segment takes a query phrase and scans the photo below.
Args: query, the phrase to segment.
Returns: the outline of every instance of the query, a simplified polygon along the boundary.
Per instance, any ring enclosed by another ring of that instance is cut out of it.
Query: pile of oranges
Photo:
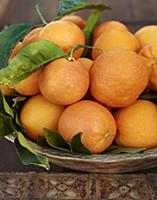
[[[44,136],[44,128],[54,131],[58,131],[69,144],[73,137],[80,132],[82,132],[81,140],[83,145],[93,153],[101,153],[107,149],[114,141],[119,145],[124,147],[149,148],[157,147],[157,106],[149,100],[139,100],[140,95],[147,90],[152,90],[157,91],[157,26],[146,26],[137,31],[135,34],[131,33],[125,25],[117,21],[109,21],[102,23],[95,27],[91,41],[93,47],[88,58],[81,57],[84,50],[83,47],[75,51],[73,61],[67,57],[54,60],[32,74],[27,78],[16,85],[14,89],[10,89],[5,86],[1,86],[1,91],[6,95],[12,95],[15,91],[21,95],[29,97],[23,106],[20,115],[20,122],[25,129],[28,137],[36,142],[40,136]],[[85,38],[83,30],[86,25],[86,21],[80,17],[75,15],[68,15],[57,21],[53,21],[43,27],[37,28],[30,32],[13,50],[8,62],[10,62],[23,47],[33,42],[41,40],[47,40],[59,46],[64,52],[69,53],[75,45],[85,45]]]

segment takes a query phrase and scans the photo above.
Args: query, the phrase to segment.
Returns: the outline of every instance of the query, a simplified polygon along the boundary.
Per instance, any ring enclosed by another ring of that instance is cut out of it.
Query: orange
[[[139,100],[127,107],[119,110],[116,114],[116,117],[115,117],[117,125],[118,131],[118,133],[116,137],[116,142],[120,145],[125,147],[146,148],[150,148],[157,147],[157,109],[156,105],[151,102],[144,100]]]
[[[87,58],[82,57],[78,59],[79,63],[80,61],[81,63],[85,68],[88,72],[89,72],[92,66],[94,61],[88,58]]]
[[[86,21],[81,17],[77,15],[67,15],[63,17],[59,20],[73,22],[75,24],[81,29],[83,30],[84,29],[86,25]]]
[[[67,107],[61,116],[59,120],[59,122],[58,129],[60,133],[67,142],[70,143],[73,137],[77,134],[81,132],[83,133],[81,137],[82,144],[93,153],[100,153],[102,152],[110,146],[114,139],[116,134],[116,125],[113,117],[111,113],[103,106],[93,101],[85,100],[83,100],[68,107]]]
[[[145,46],[141,49],[140,54],[141,55],[148,59],[149,60],[149,64],[151,67],[151,71],[149,81],[149,85],[151,89],[157,91],[157,41],[155,42],[153,42]]]
[[[121,48],[136,51],[134,52],[138,52],[140,49],[140,45],[138,41],[135,36],[131,33],[130,32],[118,29],[117,29],[106,31],[100,35],[100,36],[96,41],[94,44],[94,48],[97,48],[102,50],[102,51],[94,49],[92,51],[92,58],[95,59],[101,54],[104,52],[118,48]]]
[[[114,29],[119,29],[123,30],[128,31],[128,28],[122,23],[118,21],[107,21],[103,22],[98,25],[94,28],[93,37],[93,41],[95,42],[96,40],[103,32]]]
[[[148,44],[152,42],[157,41],[157,25],[148,25],[150,26],[145,26],[138,30],[135,34],[136,37],[139,41],[142,47],[143,47]]]
[[[83,32],[78,26],[71,22],[58,20],[60,21],[54,21],[45,26],[42,30],[39,35],[39,40],[47,40],[57,45],[61,48],[67,53],[69,53],[72,49],[74,46],[79,45],[77,44],[84,45],[85,43],[85,37]],[[80,57],[83,52],[83,48],[81,48],[74,53],[74,57],[76,58]]]
[[[50,130],[55,131],[57,130],[58,122],[60,116],[64,109],[64,107],[53,104],[48,101],[43,97],[41,95],[37,95],[32,97],[24,104],[24,105],[20,114],[20,121],[23,127],[25,128],[27,136],[33,140],[36,141],[40,136],[44,136],[44,128],[46,128]]]
[[[26,96],[30,96],[40,93],[39,86],[39,78],[42,71],[40,68],[39,70],[38,70],[30,75],[30,76],[18,83],[15,87],[16,92],[22,95]]]
[[[46,66],[42,74],[41,75],[39,83],[40,90],[44,97],[51,102],[56,104],[63,105],[68,105],[74,103],[78,101],[84,97],[89,87],[89,75],[87,71],[82,64],[78,61],[70,61],[65,58],[61,58],[51,62]]]
[[[14,48],[12,51],[8,61],[9,64],[11,61],[18,53],[23,46],[21,42],[19,42]]]
[[[34,29],[26,35],[22,42],[23,46],[25,46],[33,42],[39,41],[38,40],[39,33],[41,32],[41,31],[43,27],[39,27]]]
[[[15,94],[15,90],[10,88],[9,87],[4,85],[0,85],[0,91],[6,96],[10,96]]]
[[[145,89],[148,83],[149,75],[149,71],[148,67],[144,61],[139,55],[132,51],[128,50],[121,49],[117,49],[103,54],[98,57],[95,61],[91,70],[91,94],[101,103],[111,107],[124,107],[129,105],[133,103]]]

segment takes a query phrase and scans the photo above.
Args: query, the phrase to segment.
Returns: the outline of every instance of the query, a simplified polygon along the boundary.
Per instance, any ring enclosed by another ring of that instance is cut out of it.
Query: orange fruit
[[[89,72],[94,62],[94,61],[88,58],[80,57],[82,58],[78,58],[78,61],[82,63],[81,64],[85,67],[85,69]]]
[[[22,95],[26,96],[30,96],[40,93],[39,86],[39,78],[42,71],[40,68],[38,71],[37,69],[37,71],[33,73],[25,79],[18,83],[15,87],[16,92]]]
[[[63,17],[59,20],[66,21],[68,21],[73,23],[77,25],[79,28],[83,30],[84,29],[86,25],[86,21],[81,17],[77,15],[67,15]]]
[[[139,100],[127,107],[119,110],[116,114],[115,117],[117,125],[118,131],[116,138],[116,142],[120,145],[125,147],[146,148],[150,148],[157,147],[157,106],[151,102],[144,100]]]
[[[129,105],[133,103],[145,89],[148,83],[149,75],[149,71],[148,67],[144,65],[144,60],[139,55],[132,51],[128,50],[121,49],[117,49],[100,55],[95,61],[92,68],[90,72],[91,78],[91,94],[101,103],[111,107],[124,107]]]
[[[84,97],[89,87],[89,75],[87,71],[82,64],[78,61],[69,61],[65,58],[61,58],[56,60],[49,63],[44,69],[40,77],[39,85],[40,89],[41,92],[46,99],[53,103],[61,105],[68,105],[74,103],[78,101]]]
[[[0,85],[0,91],[6,96],[10,96],[15,94],[15,90],[10,88],[9,87],[4,85]]]
[[[98,48],[92,50],[92,58],[95,59],[101,54],[110,50],[116,49],[117,48],[121,48],[136,51],[134,52],[138,52],[140,50],[140,46],[138,41],[134,35],[128,31],[126,31],[118,29],[114,29],[114,30],[105,31],[105,32],[101,34],[99,38],[98,38],[94,44],[94,48]],[[96,49],[101,49],[99,50]]]
[[[109,30],[118,29],[126,31],[128,31],[128,28],[122,23],[118,21],[107,21],[103,22],[98,25],[94,28],[93,37],[93,41],[95,42],[98,37],[104,32]]]
[[[93,101],[85,100],[81,101],[67,107],[61,116],[59,120],[58,127],[59,132],[68,143],[70,143],[73,137],[80,132],[82,132],[83,133],[81,137],[82,144],[93,153],[100,153],[102,152],[110,146],[114,139],[116,134],[116,125],[113,117],[111,113],[103,106]]]
[[[23,46],[21,42],[17,43],[17,44],[12,51],[8,61],[9,64],[11,61],[18,53]]]
[[[139,41],[141,45],[141,47],[143,47],[148,44],[152,42],[157,41],[157,25],[148,25],[150,26],[145,26],[138,30],[135,34],[136,37]]]
[[[72,49],[74,46],[79,45],[77,44],[84,45],[85,43],[85,37],[83,32],[78,26],[71,22],[58,20],[60,21],[54,21],[45,26],[42,30],[39,35],[39,40],[48,40],[57,45],[61,48],[67,53],[69,53]],[[74,57],[76,58],[80,57],[83,52],[83,48],[81,48],[74,53]]]
[[[157,41],[155,42],[153,42],[145,46],[141,49],[140,54],[141,55],[149,60],[149,64],[151,68],[151,71],[149,81],[149,87],[153,90],[157,91]]]
[[[44,128],[46,128],[50,130],[55,131],[57,130],[58,122],[60,116],[64,109],[64,107],[53,104],[46,100],[43,96],[39,94],[30,98],[24,105],[20,114],[20,121],[23,127],[25,128],[27,136],[33,140],[36,141],[40,136],[44,136]]]
[[[22,42],[23,46],[25,46],[33,42],[39,41],[38,40],[39,33],[41,32],[41,31],[43,27],[39,27],[34,29],[26,35]]]

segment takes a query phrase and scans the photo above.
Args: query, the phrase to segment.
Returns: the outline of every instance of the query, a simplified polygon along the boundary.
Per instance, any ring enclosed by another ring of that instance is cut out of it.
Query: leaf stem
[[[40,3],[36,4],[35,9],[36,7],[36,11],[40,19],[43,24],[43,25],[47,25],[48,23],[41,12],[39,4]]]
[[[104,51],[102,49],[96,48],[92,46],[86,45],[77,45],[75,46],[74,46],[69,54],[68,60],[71,61],[75,61],[74,55],[75,51],[79,50],[81,48],[96,49],[94,50]]]

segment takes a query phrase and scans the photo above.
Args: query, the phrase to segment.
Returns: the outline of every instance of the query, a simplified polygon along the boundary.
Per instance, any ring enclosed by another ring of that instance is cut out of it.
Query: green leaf
[[[58,58],[68,56],[56,45],[51,43],[51,42],[44,40],[40,41],[38,41],[30,44],[23,48],[21,50],[15,57],[7,67],[0,70],[0,84],[8,85],[8,86],[12,87],[16,85],[19,82],[26,78],[32,73],[47,63]]]
[[[2,94],[1,92],[0,94],[0,139],[7,135],[8,135],[14,132],[14,128],[13,124],[12,117],[9,113],[11,112],[12,114],[12,111],[11,111],[9,106],[5,99],[5,98]]]
[[[87,19],[86,26],[83,31],[84,31],[86,43],[86,45],[89,45],[91,36],[95,26],[99,20],[103,12],[104,11],[98,10],[95,11],[95,12],[91,14],[89,18]],[[85,49],[84,54],[83,52],[83,57],[87,55],[88,53],[88,49]]]
[[[65,13],[71,14],[69,13],[73,12],[73,8],[74,8],[81,5],[85,5],[90,1],[88,0],[76,0],[78,1],[70,0],[61,0],[60,3],[59,8],[57,14],[55,18],[56,20],[60,18],[65,15],[67,14]]]
[[[31,24],[28,24],[23,23],[19,24],[16,24],[9,26],[8,27],[3,29],[0,33],[0,69],[7,66],[8,60],[10,56],[12,50],[19,41],[24,38],[24,36],[28,33],[34,28],[35,28],[35,25]]]
[[[5,112],[13,118],[14,118],[14,112],[12,108],[10,107],[5,98],[3,94],[0,95],[2,95],[3,103],[4,108]],[[1,101],[1,97],[0,99]]]
[[[74,136],[72,140],[70,145],[72,152],[77,153],[89,154],[90,156],[91,152],[82,144],[81,139],[81,135],[84,133],[78,133],[78,134]]]
[[[40,136],[42,137],[39,137],[37,143],[39,146],[44,146],[42,147],[49,146],[47,142],[45,137],[44,136]]]
[[[122,147],[114,144],[110,146],[104,153],[109,154],[116,154],[129,153],[130,154],[141,153],[146,149],[142,148],[130,148]]]
[[[50,146],[54,148],[55,149],[67,152],[70,152],[69,146],[60,134],[56,132],[51,131],[47,129],[45,129],[45,132],[46,140],[49,145]]]
[[[4,114],[0,112],[0,139],[7,135],[9,135],[13,133],[14,131],[14,129],[11,117],[9,117],[9,116]]]
[[[16,132],[17,137],[20,144],[21,145],[25,148],[31,152],[35,154],[36,153],[34,149],[33,149],[27,140],[22,133],[18,132]]]
[[[14,142],[15,144],[16,150],[21,161],[24,165],[33,165],[45,168],[47,170],[51,169],[50,168],[49,162],[47,158],[43,156],[38,155],[33,153],[26,148],[21,145],[17,137]]]
[[[87,9],[91,9],[103,11],[104,10],[111,10],[111,8],[107,5],[101,4],[93,5],[95,4],[90,4],[89,1],[85,0],[87,1],[80,0],[76,1],[72,0],[62,0],[60,6],[59,10],[57,14],[54,19],[57,20],[64,16],[77,11]]]
[[[150,92],[143,93],[140,97],[140,99],[147,100],[152,100],[157,99],[157,92],[153,91],[148,91]]]

